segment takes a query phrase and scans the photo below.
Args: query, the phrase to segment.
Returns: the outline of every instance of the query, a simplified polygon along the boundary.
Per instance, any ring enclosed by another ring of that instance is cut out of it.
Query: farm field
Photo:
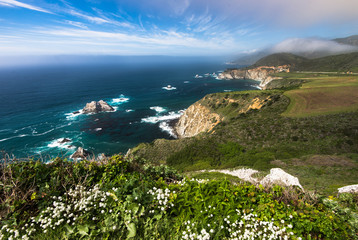
[[[346,75],[320,75],[311,78],[305,76],[304,79],[306,81],[301,88],[287,91],[283,94],[290,98],[290,103],[286,111],[281,115],[289,117],[301,117],[314,116],[324,114],[330,114],[358,110],[358,76]],[[300,76],[296,74],[295,77]]]

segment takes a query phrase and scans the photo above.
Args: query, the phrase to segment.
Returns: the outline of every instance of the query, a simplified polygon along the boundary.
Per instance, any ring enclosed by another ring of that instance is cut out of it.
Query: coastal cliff
[[[260,82],[259,86],[264,89],[268,83],[275,79],[279,79],[280,78],[276,77],[271,76],[276,73],[283,72],[289,72],[290,70],[290,65],[284,65],[280,66],[262,66],[254,68],[248,69],[230,69],[226,70],[222,73],[219,74],[218,78],[221,79],[227,80],[238,79],[250,79],[255,80]]]
[[[181,138],[194,136],[202,132],[210,132],[217,124],[221,122],[222,118],[219,114],[212,112],[208,107],[204,106],[199,102],[196,102],[188,108],[180,118],[175,126],[175,130],[177,134],[177,136]]]
[[[214,132],[214,128],[221,122],[231,117],[236,116],[239,114],[246,113],[251,110],[260,109],[271,101],[273,97],[260,94],[253,94],[249,95],[241,94],[210,94],[190,106],[179,119],[174,128],[178,138],[183,138],[192,137],[204,132]]]

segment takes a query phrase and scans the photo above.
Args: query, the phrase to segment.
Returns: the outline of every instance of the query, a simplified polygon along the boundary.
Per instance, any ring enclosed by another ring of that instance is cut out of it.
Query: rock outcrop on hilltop
[[[196,102],[187,109],[184,113],[179,119],[179,120],[175,126],[175,132],[179,138],[191,137],[196,135],[202,132],[211,131],[217,124],[221,122],[222,118],[219,114],[212,112],[208,107],[204,106],[199,102]]]
[[[259,87],[264,88],[270,82],[275,79],[280,79],[276,77],[271,76],[275,73],[284,72],[289,72],[290,70],[290,66],[288,65],[283,65],[281,66],[262,66],[250,69],[229,69],[219,74],[218,78],[221,79],[231,80],[232,79],[250,79],[260,81]]]
[[[102,100],[101,100],[97,102],[96,101],[92,101],[92,102],[85,104],[87,105],[83,108],[83,112],[84,114],[93,113],[103,112],[110,111],[114,111],[114,108],[112,107],[106,102]]]

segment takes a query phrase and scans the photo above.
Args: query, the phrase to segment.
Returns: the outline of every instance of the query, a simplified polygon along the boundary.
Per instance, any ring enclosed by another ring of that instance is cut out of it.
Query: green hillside
[[[346,71],[358,72],[358,52],[354,52],[356,53],[341,54],[339,55],[329,56],[321,58],[311,59],[304,61],[301,63],[294,66],[293,70],[300,71],[305,71],[328,72],[348,72]]]
[[[291,65],[291,71],[301,71],[324,72],[346,72],[350,71],[354,72],[358,72],[358,51],[353,53],[341,54],[319,58],[309,59],[298,56],[293,54],[287,53],[279,53],[270,55],[263,58],[259,60],[253,65],[249,68],[254,68],[260,66],[272,66],[287,65],[287,64]]]
[[[259,60],[253,65],[250,67],[252,68],[260,66],[274,66],[287,65],[291,65],[293,66],[298,65],[307,60],[306,58],[289,53],[275,53],[277,54],[272,54],[262,58]]]

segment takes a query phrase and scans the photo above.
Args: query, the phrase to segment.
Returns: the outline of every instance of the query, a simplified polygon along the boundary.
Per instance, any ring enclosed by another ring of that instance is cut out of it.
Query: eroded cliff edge
[[[228,69],[224,71],[225,72],[219,74],[218,78],[221,79],[225,80],[240,79],[250,79],[260,81],[259,87],[263,89],[266,89],[267,84],[273,80],[277,79],[281,79],[277,77],[272,76],[276,73],[285,72],[290,72],[290,65],[283,65],[281,66],[260,66],[255,68],[243,69]]]
[[[179,119],[174,128],[176,133],[179,138],[190,137],[194,136],[202,132],[210,132],[217,124],[221,122],[223,117],[216,113],[206,106],[201,104],[201,102],[196,102],[189,107]]]
[[[216,93],[218,94],[210,94],[190,106],[179,119],[174,128],[178,138],[192,137],[204,132],[213,132],[215,127],[224,120],[236,115],[247,112],[254,109],[261,109],[264,105],[269,103],[272,97],[259,94],[252,96],[248,94],[229,94],[221,93],[223,94]]]

